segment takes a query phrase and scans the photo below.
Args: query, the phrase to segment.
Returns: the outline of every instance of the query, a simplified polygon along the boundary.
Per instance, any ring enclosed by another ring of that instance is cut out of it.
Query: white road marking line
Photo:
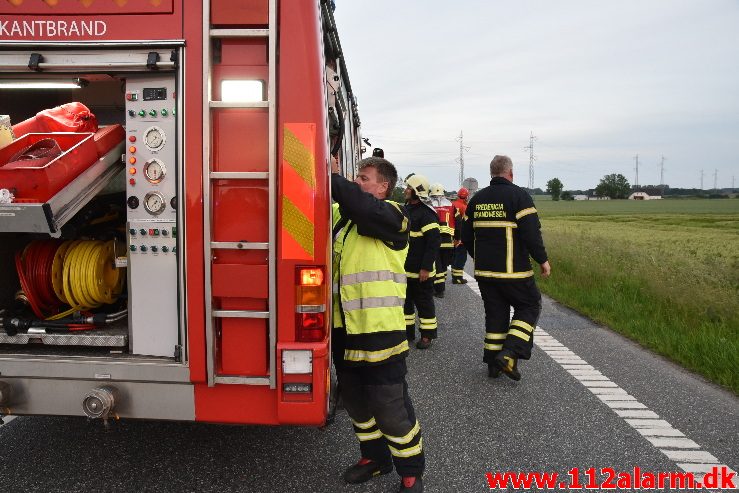
[[[655,447],[686,448],[691,449],[697,449],[701,447],[694,441],[687,438],[674,438],[652,437],[646,437]]]
[[[662,450],[665,455],[672,460],[678,462],[697,462],[701,463],[712,462],[718,462],[718,459],[708,452],[697,450],[699,451],[689,450]]]
[[[567,370],[568,373],[573,376],[604,376],[599,371],[595,370]]]
[[[635,400],[633,401],[608,401],[604,403],[612,409],[648,409],[645,405]]]
[[[610,381],[607,376],[601,375],[578,375],[576,374],[572,376],[574,377],[581,382],[588,381]]]
[[[636,401],[636,398],[628,394],[617,394],[615,395],[597,395],[597,397],[603,401]]]
[[[677,466],[687,472],[701,473],[708,472],[714,467],[727,467],[718,463],[718,459],[709,453],[701,450],[684,450],[688,449],[700,449],[700,445],[689,439],[681,432],[637,400],[562,344],[555,338],[537,326],[534,333],[534,343],[572,376],[599,398],[604,403],[671,460],[675,461]],[[481,296],[479,286],[474,278],[465,272],[464,276],[473,292]],[[582,371],[577,368],[586,368],[591,371]],[[683,438],[663,438],[665,437],[685,437]]]
[[[721,467],[721,465],[719,464],[687,463],[679,463],[678,466],[687,472],[700,473],[705,473],[710,472],[715,467]]]
[[[610,388],[596,387],[594,388],[588,388],[591,392],[598,396],[603,395],[618,395],[616,394],[629,395],[626,391],[618,387],[614,388]]]
[[[616,388],[619,386],[618,385],[610,381],[581,381],[582,384],[587,387],[596,387],[600,388],[611,387]]]
[[[656,419],[658,420],[632,419],[626,419],[627,423],[636,429],[641,428],[674,428],[666,420]]]
[[[660,418],[657,414],[650,410],[636,409],[614,409],[614,412],[619,416],[623,418]]]
[[[685,435],[680,431],[674,428],[640,428],[636,430],[644,436],[649,436],[678,437],[684,437]]]

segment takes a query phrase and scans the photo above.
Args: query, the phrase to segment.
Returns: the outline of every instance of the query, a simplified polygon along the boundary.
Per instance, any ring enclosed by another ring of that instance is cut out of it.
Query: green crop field
[[[607,201],[565,201],[537,200],[536,205],[542,220],[545,241],[554,272],[548,280],[538,280],[542,291],[561,302],[606,325],[660,354],[739,394],[739,199],[702,200]]]

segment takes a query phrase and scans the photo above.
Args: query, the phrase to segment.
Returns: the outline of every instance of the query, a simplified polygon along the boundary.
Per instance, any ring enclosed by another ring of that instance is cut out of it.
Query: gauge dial
[[[151,159],[146,162],[143,169],[145,177],[149,182],[153,184],[157,184],[161,182],[164,177],[166,173],[166,168],[164,164],[158,159]]]
[[[147,147],[151,150],[156,150],[160,149],[165,144],[166,138],[164,131],[158,127],[151,127],[144,131],[144,142]]]
[[[157,215],[161,214],[164,210],[166,206],[165,200],[163,196],[158,192],[150,192],[145,195],[144,201],[144,207],[146,211],[153,215]]]

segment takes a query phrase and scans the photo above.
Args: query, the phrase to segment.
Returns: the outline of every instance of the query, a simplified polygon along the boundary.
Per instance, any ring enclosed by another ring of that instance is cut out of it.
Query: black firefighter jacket
[[[416,204],[405,204],[410,220],[410,232],[409,249],[405,264],[406,276],[410,279],[418,279],[420,270],[427,270],[432,278],[435,274],[435,263],[441,242],[440,230],[437,215],[431,206],[420,202]]]
[[[502,177],[494,177],[488,186],[477,192],[470,201],[466,210],[466,218],[462,230],[462,241],[474,260],[475,266],[475,277],[480,280],[512,280],[530,278],[533,274],[529,255],[539,264],[547,262],[547,254],[542,240],[540,222],[531,196],[524,190]]]

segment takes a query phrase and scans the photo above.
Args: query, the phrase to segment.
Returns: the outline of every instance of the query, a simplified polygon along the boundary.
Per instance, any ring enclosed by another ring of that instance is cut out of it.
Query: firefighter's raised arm
[[[408,237],[408,220],[405,208],[394,202],[385,200],[385,198],[393,188],[395,183],[393,175],[395,168],[384,159],[374,157],[359,161],[359,170],[356,181],[352,182],[339,175],[336,170],[332,175],[332,197],[340,206],[342,215],[356,224],[359,234],[390,242],[407,241]]]

